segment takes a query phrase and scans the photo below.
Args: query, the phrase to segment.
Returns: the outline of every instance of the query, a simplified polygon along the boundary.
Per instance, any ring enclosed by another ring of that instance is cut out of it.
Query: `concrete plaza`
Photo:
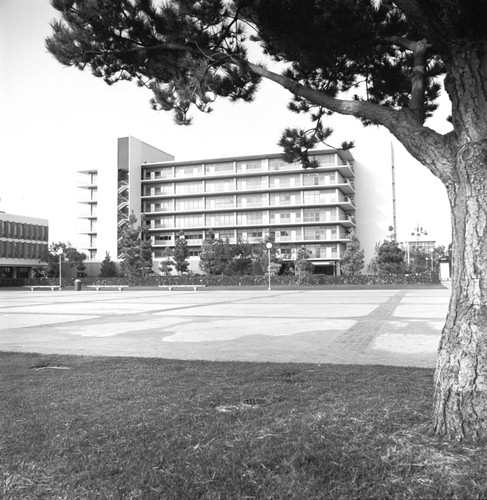
[[[367,364],[381,364],[403,366],[434,367],[440,334],[447,311],[450,292],[447,288],[416,289],[324,290],[204,290],[195,292],[190,290],[128,289],[124,291],[56,291],[0,290],[0,351],[8,351],[113,356],[125,356],[214,360]]]

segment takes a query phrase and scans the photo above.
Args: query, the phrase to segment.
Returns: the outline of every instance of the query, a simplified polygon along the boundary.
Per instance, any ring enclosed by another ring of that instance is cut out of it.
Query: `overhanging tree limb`
[[[451,161],[454,157],[454,138],[451,134],[443,136],[433,130],[418,123],[415,113],[408,110],[397,110],[365,101],[339,99],[305,86],[281,74],[273,72],[261,65],[247,62],[249,69],[259,75],[280,85],[292,93],[339,114],[361,117],[384,126],[394,135],[400,137],[401,142],[408,148],[416,147],[416,143],[421,140],[424,144],[425,154],[424,164],[438,177],[446,180],[452,177],[451,165],[448,161],[440,163],[428,161],[427,149],[441,147],[451,152]]]

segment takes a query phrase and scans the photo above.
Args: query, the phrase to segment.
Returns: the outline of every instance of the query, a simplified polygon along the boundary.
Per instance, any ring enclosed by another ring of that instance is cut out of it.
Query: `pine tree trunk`
[[[456,170],[458,178],[448,189],[452,213],[453,241],[453,262],[452,293],[449,312],[442,334],[435,377],[434,433],[457,441],[466,440],[475,441],[487,438],[487,229],[487,140],[479,142],[470,142],[458,152]]]

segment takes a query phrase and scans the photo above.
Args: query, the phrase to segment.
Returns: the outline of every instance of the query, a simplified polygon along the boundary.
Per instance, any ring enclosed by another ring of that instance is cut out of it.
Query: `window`
[[[234,208],[234,195],[230,196],[210,196],[206,198],[205,205],[207,209]]]
[[[315,204],[332,203],[336,203],[337,199],[336,190],[313,190],[311,191],[306,191],[303,193],[304,197],[304,204]]]
[[[164,216],[166,217],[161,217],[160,219],[153,221],[155,222],[154,227],[157,228],[166,228],[173,227],[173,217],[171,216]]]
[[[171,200],[164,200],[157,203],[147,203],[146,206],[146,210],[150,212],[155,212],[172,211],[173,209],[173,201]]]
[[[222,163],[205,164],[205,171],[206,175],[212,175],[225,174],[234,173],[234,162],[226,162]]]
[[[206,191],[208,192],[231,191],[233,191],[235,185],[233,179],[226,179],[222,180],[216,180],[206,181],[205,186]]]
[[[176,210],[180,211],[187,210],[198,210],[203,208],[203,198],[199,197],[195,197],[197,198],[185,198],[177,199],[176,202]]]
[[[300,175],[285,175],[281,176],[270,177],[270,188],[281,188],[296,187],[301,185],[300,179]]]
[[[185,165],[187,166],[182,166],[176,167],[175,172],[175,176],[180,178],[181,177],[201,176],[203,173],[203,166],[201,165]]]
[[[267,177],[250,177],[248,178],[237,179],[237,190],[249,190],[267,188]]]
[[[270,193],[270,204],[279,206],[280,205],[284,206],[289,205],[301,205],[301,193]]]
[[[268,218],[266,212],[258,211],[253,212],[239,213],[237,216],[237,221],[239,225],[244,224],[262,224],[267,223]]]
[[[186,233],[185,235],[185,239],[188,240],[202,240],[203,238],[203,234],[201,233]]]
[[[201,181],[194,181],[192,182],[184,182],[176,183],[175,188],[176,186],[176,191],[175,189],[176,194],[180,194],[201,193],[203,190],[203,185]]]
[[[253,161],[241,161],[237,162],[237,173],[254,172],[261,171],[265,170],[262,160],[257,160]]]
[[[322,217],[323,213],[322,211],[318,210],[309,209],[305,209],[304,212],[304,222],[319,222],[320,220],[324,220],[324,217]]]
[[[301,164],[297,162],[292,163],[288,163],[283,160],[283,159],[278,158],[274,158],[269,160],[269,170],[274,171],[279,170],[288,170],[301,169]]]
[[[266,206],[268,198],[266,194],[251,194],[247,195],[238,195],[237,200],[237,206],[242,208],[249,207],[255,207]]]
[[[228,239],[230,244],[231,243],[235,243],[235,234],[234,230],[220,230],[214,233],[215,237],[215,238],[219,238],[223,240],[224,241]]]
[[[166,183],[156,186],[146,186],[145,189],[145,196],[153,196],[164,195],[173,194],[173,184],[171,183]]]
[[[323,155],[312,156],[311,159],[319,162],[320,166],[333,166],[339,164],[337,163],[341,164],[343,162],[336,160],[340,160],[336,153],[335,154],[331,154]]]
[[[200,214],[193,214],[189,215],[176,215],[176,228],[182,229],[190,227],[197,227],[203,225],[203,216]]]
[[[206,226],[210,227],[225,226],[230,226],[235,224],[235,217],[233,213],[216,213],[212,214],[206,214]]]

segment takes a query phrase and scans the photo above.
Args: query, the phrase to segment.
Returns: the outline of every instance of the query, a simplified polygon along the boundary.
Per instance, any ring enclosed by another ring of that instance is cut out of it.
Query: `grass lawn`
[[[485,445],[460,445],[437,441],[427,434],[432,401],[432,370],[373,366],[249,363],[224,363],[124,358],[99,358],[0,353],[0,499],[170,499],[287,498],[291,499],[436,498],[487,498],[487,450]]]

